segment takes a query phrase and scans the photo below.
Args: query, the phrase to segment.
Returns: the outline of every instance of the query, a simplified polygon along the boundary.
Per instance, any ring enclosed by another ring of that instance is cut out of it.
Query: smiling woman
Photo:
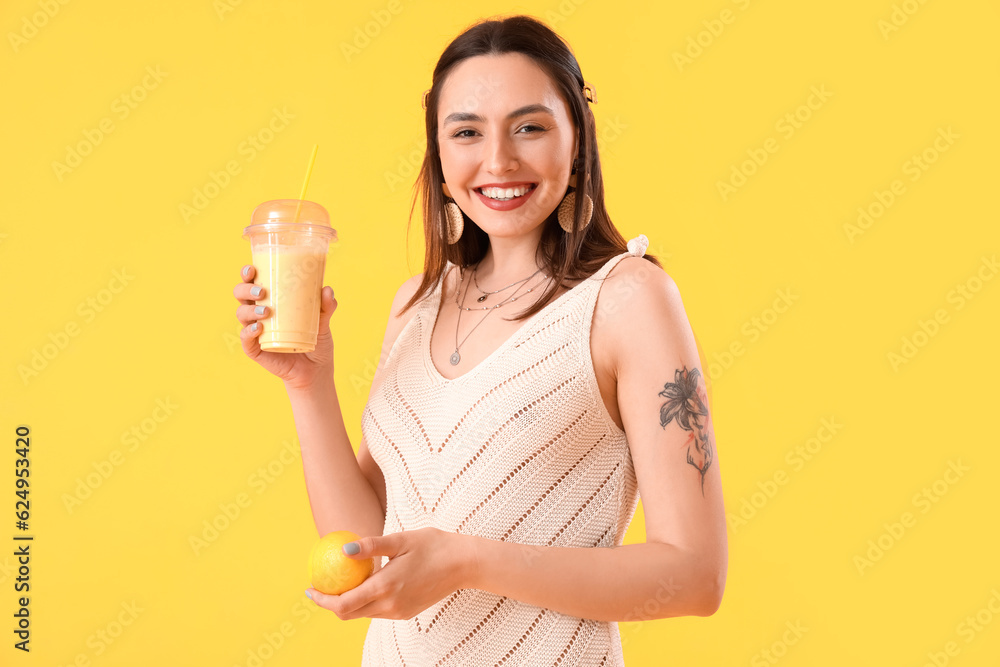
[[[364,537],[343,547],[346,557],[375,560],[375,573],[340,596],[307,591],[314,601],[343,619],[371,618],[362,654],[364,666],[468,664],[616,666],[625,664],[617,622],[714,613],[721,601],[727,565],[727,546],[719,469],[706,375],[678,290],[640,235],[626,242],[607,215],[592,105],[598,99],[564,40],[530,16],[477,22],[443,51],[425,97],[427,150],[419,178],[426,243],[424,272],[401,285],[392,303],[381,358],[362,417],[362,436],[356,460],[341,419],[333,378],[329,319],[337,303],[325,291],[316,355],[280,368],[255,346],[257,332],[243,333],[247,354],[281,373],[292,402],[312,509],[319,533],[348,529]],[[647,541],[622,544],[642,495]],[[236,288],[248,324],[252,319],[249,285]]]
[[[450,263],[467,266],[479,261],[479,276],[492,275],[496,252],[503,252],[512,236],[521,247],[535,249],[534,257],[519,251],[520,260],[505,268],[511,274],[540,263],[549,277],[544,294],[515,320],[527,318],[541,310],[570,282],[592,275],[609,257],[625,249],[625,240],[613,225],[604,205],[604,192],[594,116],[588,104],[597,100],[593,87],[585,81],[570,47],[544,24],[528,16],[514,16],[502,20],[482,21],[458,37],[445,49],[435,68],[431,87],[425,94],[427,150],[419,178],[426,242],[425,271],[419,286],[406,305],[407,309],[428,296]],[[445,198],[451,199],[462,216],[449,229]],[[584,192],[584,197],[567,196],[567,187]],[[458,230],[460,237],[452,244],[448,233]]]

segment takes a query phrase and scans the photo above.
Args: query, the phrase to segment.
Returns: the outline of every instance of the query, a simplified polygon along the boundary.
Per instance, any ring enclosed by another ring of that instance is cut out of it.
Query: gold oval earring
[[[568,187],[573,188],[575,192],[569,192],[563,199],[558,208],[557,217],[561,228],[567,233],[572,233],[574,222],[575,197],[577,185],[577,167],[580,158],[574,159],[572,170],[569,179]],[[591,221],[593,209],[593,203],[592,198],[588,195],[584,194],[583,209],[583,222],[581,227],[581,231],[587,227]]]
[[[453,201],[449,201],[444,204],[444,215],[446,223],[446,240],[449,245],[457,242],[461,237],[464,230],[464,217],[458,205]],[[446,183],[442,183],[442,190],[445,197],[451,199],[451,193]]]

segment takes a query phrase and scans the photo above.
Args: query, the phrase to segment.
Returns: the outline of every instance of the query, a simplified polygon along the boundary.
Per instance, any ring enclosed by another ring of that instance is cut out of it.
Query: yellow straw
[[[318,149],[318,144],[314,146],[308,167],[302,187],[293,222],[297,223],[301,207],[302,200],[304,200],[307,189],[315,161]]]

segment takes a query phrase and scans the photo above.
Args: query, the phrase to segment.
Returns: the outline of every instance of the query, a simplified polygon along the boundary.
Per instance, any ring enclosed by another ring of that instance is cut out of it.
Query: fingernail
[[[263,315],[265,311],[265,306],[260,305],[262,306],[256,306],[255,309],[255,313],[258,315]]]
[[[256,331],[259,323],[255,322],[250,326],[250,330],[252,331]]]
[[[309,590],[306,590],[305,593],[305,595],[311,599],[312,599],[311,592],[310,594]]]
[[[344,553],[348,555],[354,555],[360,552],[360,548],[357,542],[351,542],[344,545],[343,548]]]
[[[261,286],[254,286],[251,290],[251,294],[254,296],[259,296],[261,292],[262,288]]]
[[[242,275],[245,277],[248,275],[250,266],[244,266],[242,271]]]

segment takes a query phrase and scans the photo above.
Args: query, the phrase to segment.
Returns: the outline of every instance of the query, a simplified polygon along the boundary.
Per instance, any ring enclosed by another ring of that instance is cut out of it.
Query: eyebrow
[[[506,120],[512,120],[521,116],[539,112],[548,114],[555,117],[553,110],[542,104],[530,104],[517,109],[508,114]],[[484,118],[477,114],[466,112],[455,112],[448,115],[444,121],[445,125],[455,122],[485,122]]]

